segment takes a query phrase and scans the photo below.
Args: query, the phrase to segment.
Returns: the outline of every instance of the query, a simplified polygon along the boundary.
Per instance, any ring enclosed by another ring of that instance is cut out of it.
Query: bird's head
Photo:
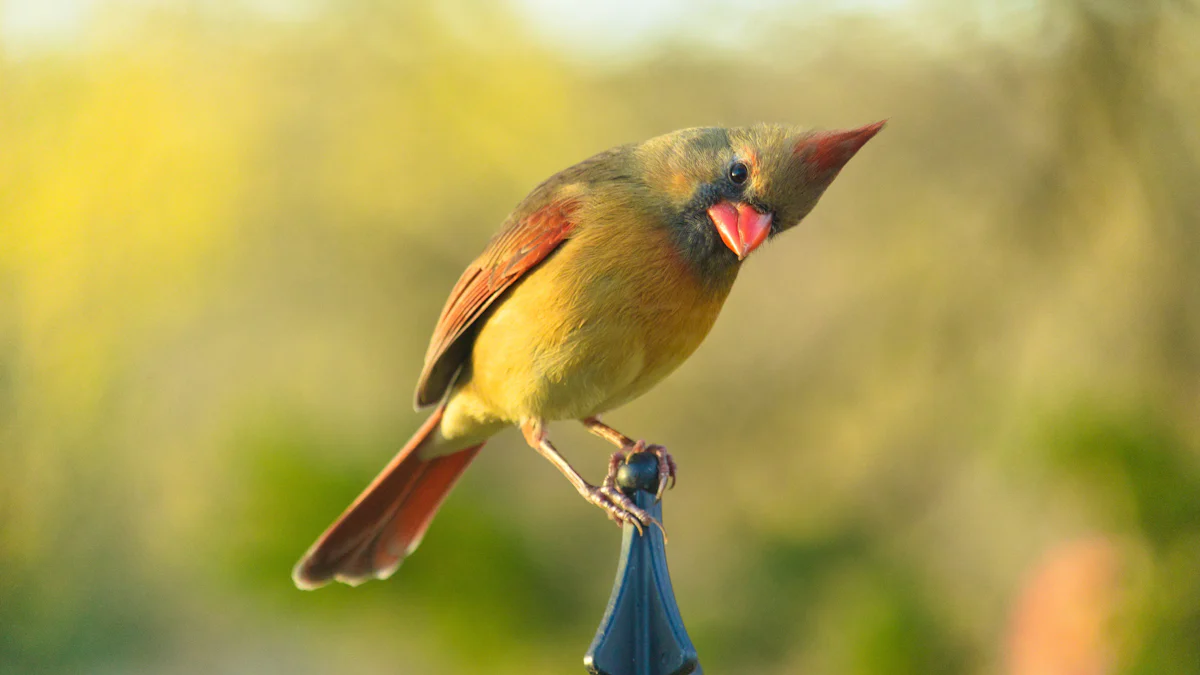
[[[664,207],[670,214],[669,220],[684,253],[701,266],[715,271],[733,268],[770,237],[797,225],[813,208],[822,194],[854,154],[885,125],[883,121],[859,128],[839,131],[814,131],[782,125],[760,125],[738,128],[695,128],[678,131],[646,141],[636,151],[648,187],[657,195],[665,195]]]

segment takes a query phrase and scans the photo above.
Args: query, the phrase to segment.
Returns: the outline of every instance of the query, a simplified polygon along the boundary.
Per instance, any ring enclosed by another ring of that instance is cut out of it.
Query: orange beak
[[[770,231],[772,220],[772,213],[762,214],[747,203],[722,201],[707,209],[707,213],[727,247],[736,254],[739,260],[743,260],[765,240]]]

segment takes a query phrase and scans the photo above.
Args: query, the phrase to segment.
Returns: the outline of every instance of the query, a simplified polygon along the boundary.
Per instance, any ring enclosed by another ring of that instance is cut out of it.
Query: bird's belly
[[[511,290],[481,323],[467,368],[456,387],[447,415],[517,424],[530,417],[551,420],[584,418],[604,412],[638,397],[674,370],[697,348],[713,324],[733,282],[716,289],[698,284],[693,272],[677,261],[661,258],[650,265],[631,264],[627,257],[609,253],[607,249],[573,241]]]
[[[486,400],[490,408],[507,421],[515,423],[525,418],[536,417],[549,420],[576,419],[591,416],[609,408],[609,402],[640,380],[646,369],[646,349],[634,326],[620,325],[620,318],[599,316],[574,321],[575,325],[549,324],[546,313],[520,303],[507,302],[495,312],[477,338],[468,388]]]

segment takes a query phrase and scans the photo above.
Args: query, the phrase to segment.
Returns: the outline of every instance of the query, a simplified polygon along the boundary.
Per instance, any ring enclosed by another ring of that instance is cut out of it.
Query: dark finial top
[[[616,484],[626,495],[633,497],[636,490],[642,490],[653,494],[657,491],[659,478],[658,467],[658,458],[653,453],[645,452],[639,452],[629,456],[626,462],[619,467],[616,479]]]

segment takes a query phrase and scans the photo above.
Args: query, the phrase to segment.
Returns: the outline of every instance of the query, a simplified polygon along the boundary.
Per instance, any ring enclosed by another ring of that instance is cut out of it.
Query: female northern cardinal
[[[588,501],[606,510],[613,519],[640,527],[653,521],[614,486],[613,478],[622,458],[637,450],[655,451],[660,461],[660,495],[675,466],[663,447],[634,442],[595,417],[640,396],[681,364],[698,346],[713,325],[746,256],[770,237],[799,224],[849,159],[884,126],[882,122],[852,130],[819,133],[780,125],[688,129],[606,151],[560,172],[532,190],[454,287],[434,331],[415,395],[418,408],[436,404],[435,411],[378,477],[317,541],[293,571],[300,588],[315,588],[333,579],[352,584],[389,576],[418,544],[440,504],[487,439],[508,425],[519,425],[528,443],[553,463]],[[609,475],[601,486],[589,485],[560,455],[547,437],[547,421],[580,419],[589,430],[622,448],[610,461]]]

